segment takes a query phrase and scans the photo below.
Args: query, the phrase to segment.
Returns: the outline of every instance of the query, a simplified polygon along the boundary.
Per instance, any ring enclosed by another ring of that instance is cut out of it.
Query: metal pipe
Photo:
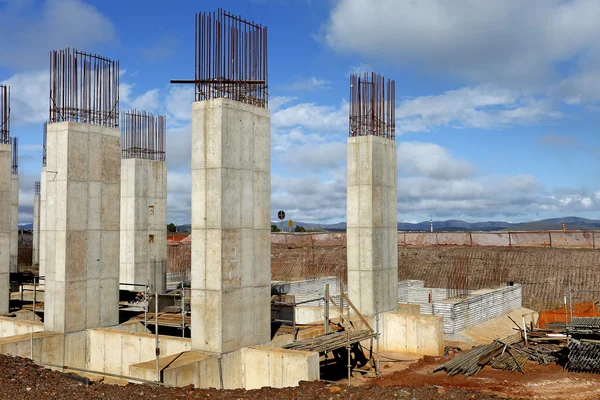
[[[324,291],[325,291],[324,313],[324,331],[325,333],[329,333],[329,283],[328,285],[326,282]]]
[[[182,289],[181,304],[182,324],[182,337],[185,337],[185,293],[184,282],[182,279],[181,285]]]

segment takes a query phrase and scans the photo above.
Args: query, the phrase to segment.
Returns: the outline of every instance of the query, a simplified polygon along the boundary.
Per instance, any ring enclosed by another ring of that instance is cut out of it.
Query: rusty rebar
[[[116,128],[119,122],[119,62],[95,55],[68,48],[64,50],[50,52],[50,115],[49,122],[73,121]]]
[[[12,174],[18,174],[18,138],[16,137],[11,137],[10,139],[11,147],[12,169]]]
[[[243,19],[239,16],[234,15],[220,9],[216,12],[207,12],[197,13],[195,19],[195,77],[194,81],[182,80],[172,80],[171,83],[194,83],[196,87],[196,101],[209,100],[219,98],[225,98],[268,109],[268,72],[267,27]]]
[[[349,119],[349,137],[373,135],[395,140],[395,81],[388,79],[386,83],[384,76],[374,73],[355,74],[350,76],[350,96]]]
[[[122,158],[128,158],[147,159],[161,161],[165,161],[166,145],[166,116],[155,116],[151,113],[143,111],[132,110],[132,111],[122,113],[121,119],[122,153]]]
[[[10,87],[6,85],[0,85],[0,144],[10,144]]]
[[[34,194],[36,195],[40,195],[41,191],[41,182],[39,181],[35,181],[34,186]]]

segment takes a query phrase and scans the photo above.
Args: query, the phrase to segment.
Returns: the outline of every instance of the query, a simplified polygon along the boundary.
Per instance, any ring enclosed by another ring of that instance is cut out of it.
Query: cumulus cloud
[[[276,131],[286,128],[290,128],[302,126],[309,130],[330,132],[335,131],[343,131],[347,129],[348,123],[348,103],[344,102],[341,106],[336,107],[320,105],[313,103],[302,103],[293,105],[286,108],[282,108],[271,114],[272,128]]]
[[[403,101],[396,109],[397,129],[398,133],[427,131],[439,127],[494,129],[517,124],[531,124],[555,120],[562,117],[561,112],[557,110],[550,100],[537,98],[515,91],[489,84],[484,84],[471,87],[464,87],[459,89],[447,91],[439,95],[423,96]]]
[[[457,159],[446,149],[436,144],[419,142],[399,142],[397,153],[398,175],[418,175],[438,179],[443,179],[447,180],[468,178],[473,176],[475,172],[475,166],[463,160]]]
[[[49,81],[49,71],[19,72],[1,83],[10,86],[11,92],[11,117],[13,125],[33,123],[41,123],[47,120],[49,116],[49,95],[40,95],[40,93],[48,93]]]
[[[578,56],[597,46],[597,39],[600,29],[597,20],[600,13],[600,3],[586,0],[556,0],[525,2],[519,0],[493,1],[479,1],[461,0],[449,2],[442,0],[402,1],[390,0],[340,0],[335,5],[322,29],[322,40],[332,48],[340,52],[354,54],[373,59],[385,59],[390,62],[452,72],[456,75],[477,82],[500,81],[518,85],[523,83],[542,82],[555,74],[557,64],[569,58]],[[361,24],[349,24],[348,21],[357,21]]]
[[[112,22],[95,7],[80,0],[44,0],[40,10],[40,2],[26,1],[10,1],[0,8],[0,37],[12,39],[0,41],[0,52],[3,56],[0,60],[0,66],[13,68],[36,69],[47,65],[49,50],[70,47],[85,50],[95,46],[110,43],[117,40],[116,30]]]
[[[319,79],[313,76],[313,77],[298,79],[291,84],[290,84],[288,88],[295,91],[312,91],[318,89],[328,89],[332,83],[330,81],[323,79]]]

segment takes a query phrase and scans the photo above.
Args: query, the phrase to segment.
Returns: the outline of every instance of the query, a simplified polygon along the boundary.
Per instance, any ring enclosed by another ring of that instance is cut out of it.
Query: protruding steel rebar
[[[44,122],[43,129],[43,149],[42,166],[45,167],[47,163],[47,122]]]
[[[12,174],[18,174],[18,138],[16,137],[11,137],[10,141],[12,146],[11,156],[12,154]]]
[[[109,127],[118,127],[119,119],[119,62],[110,60],[97,55],[93,55],[68,48],[64,50],[50,52],[50,115],[49,122],[73,121]]]
[[[36,195],[40,195],[41,191],[41,183],[40,181],[36,181],[34,185],[34,190],[35,190],[34,194]]]
[[[365,73],[362,77],[358,74],[350,76],[350,99],[349,122],[349,137],[370,135],[382,137],[395,140],[395,81],[387,79],[387,83],[384,77],[373,72],[372,74]]]
[[[156,160],[161,161],[165,161],[166,141],[166,116],[159,116],[155,117],[153,114],[142,111],[131,111],[122,113],[121,121],[122,149],[122,158],[132,158]]]
[[[220,9],[216,12],[197,13],[195,19],[195,77],[194,81],[184,80],[172,80],[171,83],[194,83],[196,87],[196,101],[225,98],[260,107],[268,108],[268,74],[267,27],[243,19],[239,16],[234,15]]]
[[[10,144],[10,87],[5,85],[0,85],[0,144]]]

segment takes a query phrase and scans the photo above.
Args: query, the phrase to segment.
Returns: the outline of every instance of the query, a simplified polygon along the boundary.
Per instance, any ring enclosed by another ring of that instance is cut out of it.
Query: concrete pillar
[[[226,353],[247,346],[267,343],[270,339],[270,116],[269,110],[225,99],[194,102],[192,117],[192,285],[192,349],[217,353]]]
[[[73,332],[91,328],[118,325],[119,266],[120,168],[120,133],[118,129],[73,122],[48,123],[47,130],[47,147],[45,253],[45,330],[57,332]]]
[[[39,265],[39,242],[40,220],[40,213],[39,215],[40,207],[40,194],[34,194],[33,209],[33,227],[32,250],[32,265]]]
[[[10,213],[11,233],[10,256],[10,272],[18,272],[18,253],[19,231],[19,215],[18,211],[19,203],[19,177],[18,173],[11,173],[11,196]]]
[[[376,136],[359,136],[348,138],[347,181],[347,240],[348,286],[349,298],[363,315],[376,315],[376,308],[379,313],[397,310],[398,255],[397,242],[396,148],[396,141]]]
[[[47,200],[46,191],[47,167],[45,166],[41,168],[40,183],[40,196],[39,219],[39,227],[40,225],[39,234],[39,276],[41,277],[45,276],[46,254],[46,246],[45,237]]]
[[[167,256],[166,233],[166,198],[167,168],[166,161],[130,158],[121,160],[121,188],[120,247],[120,282],[124,283],[145,285],[149,280],[151,292],[157,290],[161,293],[166,292],[166,262]],[[122,290],[135,290],[142,291],[142,287],[121,286]]]
[[[10,222],[11,194],[11,167],[12,163],[11,154],[12,149],[10,144],[0,144],[0,314],[9,313],[10,282],[9,278],[10,274],[10,262],[11,226]]]

